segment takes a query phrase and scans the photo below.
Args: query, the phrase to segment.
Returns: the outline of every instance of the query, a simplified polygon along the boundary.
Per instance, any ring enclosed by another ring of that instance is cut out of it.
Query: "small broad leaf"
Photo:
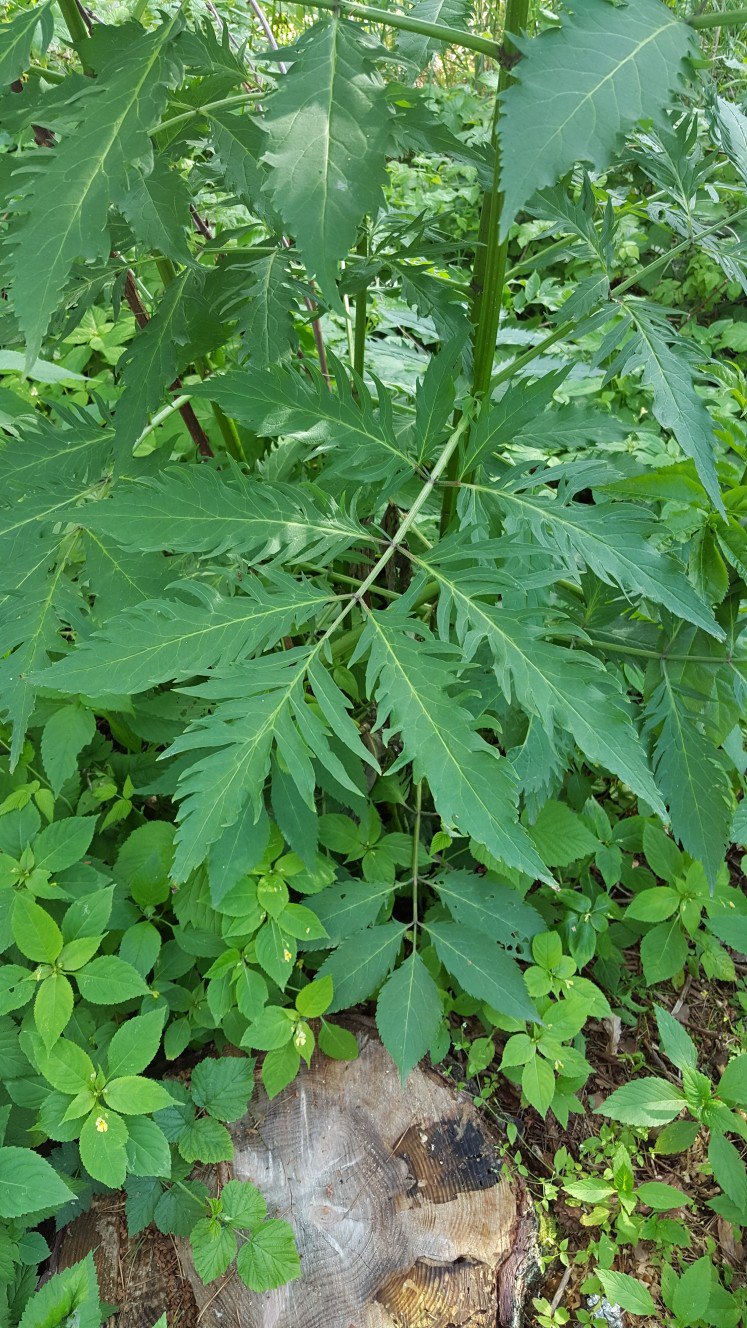
[[[58,794],[65,782],[76,773],[78,755],[93,739],[96,730],[94,714],[79,705],[73,704],[61,708],[54,713],[47,722],[42,733],[41,744],[42,760],[54,794]]]
[[[641,1281],[627,1274],[598,1268],[596,1274],[602,1284],[610,1302],[619,1306],[624,1310],[635,1315],[654,1315],[657,1310],[650,1292]]]
[[[126,1176],[128,1131],[124,1120],[112,1110],[102,1107],[94,1109],[84,1122],[79,1141],[81,1161],[91,1177],[113,1189],[121,1187]]]
[[[54,1044],[67,1026],[73,1011],[74,996],[72,987],[68,979],[61,973],[53,973],[42,981],[38,989],[34,1005],[34,1022],[48,1050]]]
[[[104,1090],[105,1101],[113,1109],[125,1115],[142,1115],[163,1109],[172,1103],[173,1099],[165,1087],[147,1078],[135,1075],[126,1075],[109,1081]]]
[[[120,1003],[139,996],[147,995],[148,987],[141,975],[129,964],[115,956],[106,955],[94,959],[75,974],[82,997],[93,1004],[108,1005]]]
[[[14,903],[12,917],[13,938],[20,951],[29,959],[36,962],[54,963],[63,947],[63,937],[53,918],[27,894],[17,894]]]
[[[70,817],[51,824],[43,828],[34,841],[34,855],[36,868],[53,873],[61,871],[76,864],[85,854],[91,842],[95,828],[95,817]]]
[[[645,1077],[630,1082],[615,1090],[596,1111],[609,1118],[627,1124],[642,1126],[653,1126],[667,1124],[679,1115],[685,1104],[684,1094],[665,1080],[654,1077]]]
[[[654,1006],[662,1051],[672,1063],[681,1071],[687,1067],[695,1070],[697,1063],[697,1050],[692,1040],[683,1027],[681,1023],[668,1012],[659,1006]]]
[[[64,1205],[73,1198],[72,1192],[47,1160],[30,1149],[15,1147],[2,1147],[0,1151],[0,1217],[7,1219],[19,1218],[41,1210]]]
[[[300,1276],[301,1270],[292,1227],[287,1223],[279,1220],[271,1220],[258,1227],[250,1239],[241,1246],[237,1259],[237,1268],[241,1279],[250,1290],[261,1293],[282,1285]]]
[[[139,1074],[149,1065],[156,1055],[160,1045],[164,1021],[164,1016],[161,1010],[148,1012],[144,1015],[129,1017],[115,1033],[109,1045],[108,1056],[108,1071],[110,1078]]]
[[[203,1218],[195,1224],[190,1233],[190,1241],[195,1268],[203,1283],[209,1283],[224,1273],[237,1253],[237,1241],[235,1235],[216,1218]]]
[[[222,1121],[232,1122],[245,1114],[254,1086],[253,1061],[238,1057],[223,1057],[203,1059],[193,1070],[191,1080],[192,1097],[197,1106],[204,1109],[211,1115]]]
[[[155,1122],[145,1115],[129,1116],[127,1123],[128,1132],[127,1151],[127,1166],[128,1172],[140,1177],[169,1177],[171,1173],[171,1153],[168,1143],[163,1132]]]

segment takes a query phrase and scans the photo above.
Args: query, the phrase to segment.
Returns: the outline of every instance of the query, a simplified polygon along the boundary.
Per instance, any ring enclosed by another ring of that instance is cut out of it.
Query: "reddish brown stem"
[[[186,402],[179,410],[186,427],[200,455],[207,458],[212,458],[214,454],[209,440],[190,403]],[[144,328],[149,321],[149,316],[138,293],[133,272],[128,270],[124,286],[124,296],[139,328]],[[171,385],[171,390],[179,390],[183,384],[178,376]]]

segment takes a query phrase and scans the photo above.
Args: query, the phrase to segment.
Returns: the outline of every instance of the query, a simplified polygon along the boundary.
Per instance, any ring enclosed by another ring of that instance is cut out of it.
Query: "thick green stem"
[[[73,45],[80,59],[85,72],[90,73],[92,68],[87,62],[82,51],[89,36],[89,31],[84,17],[76,0],[58,0],[60,10],[64,21],[66,25]]]
[[[393,27],[442,41],[445,45],[452,45],[472,50],[496,59],[500,58],[501,48],[498,43],[462,30],[414,18],[396,11],[384,10],[377,7],[355,3],[351,0],[299,0],[303,7],[319,8],[339,12],[380,24],[386,27]]]
[[[353,368],[358,375],[362,376],[364,371],[367,322],[367,286],[365,284],[354,300],[355,318]],[[364,234],[359,241],[357,249],[358,254],[364,258],[368,257],[368,237]]]
[[[484,194],[481,217],[481,232],[485,243],[478,252],[473,281],[472,323],[475,329],[474,338],[473,394],[479,401],[489,390],[506,273],[507,239],[500,241],[499,237],[503,200],[500,190],[500,133],[501,95],[512,82],[511,66],[517,53],[509,37],[505,35],[503,47],[505,53],[498,84],[493,128],[494,168],[491,189]],[[506,34],[519,34],[527,25],[529,0],[507,0],[504,29]]]
[[[691,16],[686,20],[689,26],[697,30],[708,29],[716,27],[735,26],[747,25],[747,8],[742,7],[729,10]]]
[[[473,330],[473,373],[472,396],[479,402],[489,391],[505,281],[508,241],[499,238],[503,198],[500,188],[500,131],[501,95],[512,81],[511,66],[517,53],[507,34],[519,34],[527,25],[529,0],[507,0],[504,25],[503,57],[496,94],[492,135],[494,162],[491,185],[483,196],[476,256],[472,280],[472,298],[470,314]],[[456,489],[447,485],[443,495],[440,526],[441,534],[445,534],[453,518],[456,501]],[[452,458],[447,479],[454,482],[460,472],[460,457],[456,452]]]

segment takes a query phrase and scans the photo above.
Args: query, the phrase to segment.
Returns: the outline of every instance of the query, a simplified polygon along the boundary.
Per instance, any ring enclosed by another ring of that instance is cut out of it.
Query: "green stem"
[[[697,30],[708,29],[716,27],[747,25],[747,8],[742,7],[724,11],[692,16],[686,20],[687,24]]]
[[[159,135],[162,131],[173,129],[195,117],[212,110],[241,105],[249,101],[256,100],[259,94],[242,92],[216,101],[193,107],[186,111],[161,122],[157,127],[156,131]]]
[[[148,5],[148,0],[136,0],[130,16],[134,21],[140,22]]]
[[[498,43],[455,28],[414,18],[396,11],[384,10],[378,7],[355,3],[351,0],[299,0],[302,7],[327,9],[337,13],[341,11],[352,16],[368,20],[382,25],[408,31],[452,45],[472,50],[496,59],[500,59],[501,49]]]
[[[367,286],[364,286],[355,298],[355,321],[354,344],[353,366],[355,373],[362,377],[364,372],[367,323]],[[365,259],[368,255],[368,238],[365,233],[358,242],[357,253]]]
[[[419,921],[418,914],[418,886],[419,854],[422,808],[422,781],[418,781],[416,786],[415,815],[413,830],[412,863],[412,896],[413,914],[412,918],[413,934],[413,951],[417,945],[417,930]]]
[[[243,461],[247,460],[235,422],[226,415],[217,403],[211,402],[211,409],[227,450],[235,460]],[[155,260],[157,269],[165,287],[169,286],[178,275],[173,261],[161,255],[156,255]],[[211,375],[213,368],[210,359],[206,356],[195,363],[195,368],[203,379]]]
[[[508,239],[499,240],[503,198],[500,188],[500,133],[501,95],[513,80],[510,70],[504,62],[500,70],[493,113],[492,142],[494,157],[493,174],[490,188],[483,195],[476,254],[471,285],[472,297],[470,316],[473,328],[473,374],[472,395],[478,402],[489,392],[506,274]],[[517,33],[527,26],[529,0],[507,0],[504,24],[503,55],[514,55],[517,51],[505,33]],[[456,490],[449,485],[443,492],[439,533],[445,536],[453,519],[456,502]],[[454,482],[460,473],[460,455],[454,453],[446,479]]]
[[[664,268],[679,254],[696,244],[703,238],[733,224],[747,216],[747,206],[706,228],[696,236],[685,239],[654,260],[640,268],[624,281],[614,287],[611,293],[615,300],[660,268]],[[578,321],[570,320],[561,324],[533,347],[516,357],[503,369],[493,376],[491,383],[491,391],[509,380],[520,370],[558,342],[563,340],[582,324]]]
[[[91,67],[85,59],[80,48],[85,46],[89,36],[89,31],[82,13],[76,0],[58,0],[59,7],[70,36],[73,45],[80,59],[85,73],[91,73]]]
[[[485,193],[482,206],[481,227],[485,242],[475,265],[473,303],[471,317],[474,328],[473,396],[479,401],[489,390],[505,281],[508,241],[499,239],[503,200],[500,188],[500,133],[501,95],[514,79],[510,69],[505,62],[501,67],[497,88],[493,129],[494,169],[490,190]],[[504,33],[517,34],[526,28],[528,17],[529,0],[507,0]],[[517,50],[505,34],[503,46],[506,56],[514,57]]]

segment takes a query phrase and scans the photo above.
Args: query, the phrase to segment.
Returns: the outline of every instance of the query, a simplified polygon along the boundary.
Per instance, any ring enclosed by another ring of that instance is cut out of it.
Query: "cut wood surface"
[[[132,1270],[130,1279],[151,1309],[149,1319],[136,1312],[128,1295],[119,1328],[149,1328],[168,1300],[162,1287],[159,1292],[147,1283],[164,1275],[188,1281],[180,1288],[181,1323],[190,1328],[196,1315],[203,1328],[468,1328],[508,1328],[519,1323],[527,1285],[534,1267],[534,1219],[523,1184],[502,1165],[497,1142],[471,1103],[434,1073],[416,1069],[404,1086],[379,1040],[363,1022],[355,1025],[362,1053],[357,1061],[336,1063],[319,1055],[280,1096],[270,1102],[260,1087],[246,1117],[231,1127],[235,1150],[232,1175],[255,1183],[265,1195],[271,1215],[286,1219],[294,1227],[302,1266],[301,1278],[263,1296],[247,1291],[235,1273],[204,1287],[193,1268],[187,1241],[144,1235],[146,1278]],[[74,1224],[62,1253],[65,1264],[80,1256],[102,1213]],[[174,1268],[159,1270],[157,1249],[165,1241]],[[100,1249],[112,1273],[111,1231]],[[117,1264],[133,1266],[131,1250],[120,1248]]]

